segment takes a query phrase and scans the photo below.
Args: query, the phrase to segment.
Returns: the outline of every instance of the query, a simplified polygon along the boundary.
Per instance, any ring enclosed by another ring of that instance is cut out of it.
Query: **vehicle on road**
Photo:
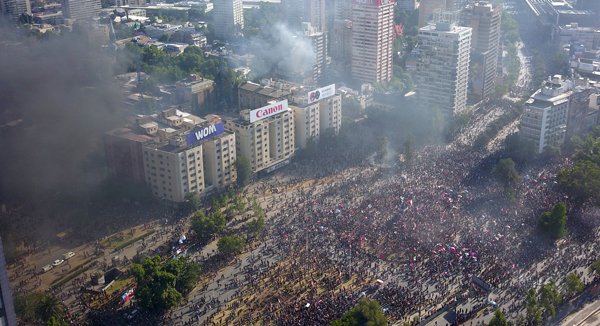
[[[58,259],[56,260],[51,264],[55,267],[60,265],[65,262],[64,261],[63,259],[62,259]]]
[[[54,266],[49,264],[44,266],[43,266],[41,270],[42,270],[42,274],[43,273],[50,271]]]
[[[67,260],[73,257],[74,255],[75,257],[75,253],[73,252],[68,252],[64,254],[63,255],[63,259],[66,260]]]

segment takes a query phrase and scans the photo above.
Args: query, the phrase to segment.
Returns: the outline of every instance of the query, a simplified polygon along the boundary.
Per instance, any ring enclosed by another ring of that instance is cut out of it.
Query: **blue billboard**
[[[224,125],[221,121],[220,123],[213,124],[203,127],[198,127],[194,129],[186,136],[186,140],[188,145],[192,145],[201,141],[209,139],[219,135],[224,132]]]

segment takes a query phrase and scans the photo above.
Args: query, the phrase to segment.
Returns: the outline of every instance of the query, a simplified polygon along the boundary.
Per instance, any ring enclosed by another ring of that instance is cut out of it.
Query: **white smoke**
[[[264,33],[250,40],[249,49],[255,56],[252,67],[253,73],[255,77],[260,78],[264,76],[269,76],[274,74],[290,78],[297,78],[312,73],[312,68],[315,62],[316,57],[311,40],[300,32],[291,31],[285,24],[278,23],[262,32]]]

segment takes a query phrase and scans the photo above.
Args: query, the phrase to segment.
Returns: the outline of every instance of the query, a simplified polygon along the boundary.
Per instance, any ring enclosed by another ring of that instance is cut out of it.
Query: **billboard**
[[[315,90],[308,93],[308,104],[311,104],[325,98],[331,97],[331,96],[335,95],[335,84],[332,84]]]
[[[278,102],[250,111],[250,122],[252,123],[274,115],[284,112],[288,110],[288,99]]]
[[[224,132],[224,125],[221,121],[217,123],[213,124],[203,127],[198,127],[194,129],[186,136],[186,140],[188,145],[192,145],[203,140],[209,139],[221,134]]]

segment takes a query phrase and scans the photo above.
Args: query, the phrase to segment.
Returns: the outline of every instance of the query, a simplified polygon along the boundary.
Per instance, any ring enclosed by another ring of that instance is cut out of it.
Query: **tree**
[[[578,274],[574,273],[571,273],[567,275],[566,279],[566,283],[565,283],[567,295],[571,297],[579,294],[583,291],[584,287],[584,285],[581,279]]]
[[[250,178],[252,173],[252,169],[250,163],[246,158],[242,157],[238,157],[235,163],[236,165],[237,177],[237,181],[238,187],[243,188],[250,182]]]
[[[600,276],[600,259],[597,259],[590,267],[590,271],[594,272],[598,275]]]
[[[253,220],[247,223],[248,234],[250,236],[257,236],[264,229],[265,221],[264,217],[264,213],[258,216]]]
[[[514,189],[521,180],[520,176],[516,170],[514,161],[510,158],[506,158],[500,160],[494,169],[493,172],[496,178],[503,186],[505,193],[511,196],[514,196]]]
[[[225,236],[218,240],[217,244],[219,252],[227,256],[233,255],[238,253],[242,251],[246,243],[245,239],[240,236]]]
[[[34,292],[25,295],[17,296],[15,299],[15,311],[23,323],[30,324],[64,325],[63,320],[65,313],[65,308],[55,296],[47,293]]]
[[[138,285],[135,294],[138,303],[141,309],[149,313],[160,314],[179,304],[183,298],[182,294],[175,289],[178,275],[173,270],[167,271],[159,256],[144,259],[143,264],[133,264],[132,271]]]
[[[544,308],[545,313],[552,317],[556,316],[556,307],[562,300],[561,296],[556,286],[553,282],[543,284],[539,291],[539,298],[540,306]]]
[[[48,294],[42,296],[36,306],[36,314],[39,319],[43,321],[49,321],[53,317],[56,319],[60,319],[64,316],[65,310],[59,300],[55,296]]]
[[[567,209],[565,203],[559,202],[553,207],[552,211],[546,212],[543,213],[540,219],[539,225],[544,232],[556,239],[563,238],[566,234]]]
[[[175,275],[176,276],[175,285],[175,289],[182,294],[186,294],[190,292],[195,286],[200,276],[201,270],[200,265],[191,261],[186,257],[178,257],[178,258],[167,261],[164,266],[165,270]]]
[[[381,307],[377,301],[368,299],[362,299],[358,304],[343,315],[341,319],[333,321],[331,325],[334,326],[357,326],[361,325],[378,326],[384,326],[388,325],[387,317],[385,316]]]
[[[600,166],[590,160],[577,161],[574,166],[561,171],[558,176],[558,182],[562,189],[569,194],[569,196],[579,203],[583,203],[590,200],[596,205],[600,204]]]
[[[226,225],[226,221],[223,215],[219,210],[215,212],[209,216],[207,216],[202,212],[198,210],[192,219],[192,228],[196,234],[200,242],[205,243],[209,241],[213,236],[224,229]]]
[[[526,317],[528,324],[536,326],[541,325],[543,321],[541,308],[538,306],[538,302],[537,295],[535,289],[531,289],[527,292],[526,303]]]
[[[488,325],[491,326],[508,326],[509,324],[506,318],[503,313],[500,309],[497,309],[494,314],[494,316],[491,320]]]
[[[199,194],[196,192],[190,192],[192,193],[187,193],[185,196],[185,200],[181,207],[182,209],[186,214],[194,212],[199,209],[201,204],[201,200]]]

